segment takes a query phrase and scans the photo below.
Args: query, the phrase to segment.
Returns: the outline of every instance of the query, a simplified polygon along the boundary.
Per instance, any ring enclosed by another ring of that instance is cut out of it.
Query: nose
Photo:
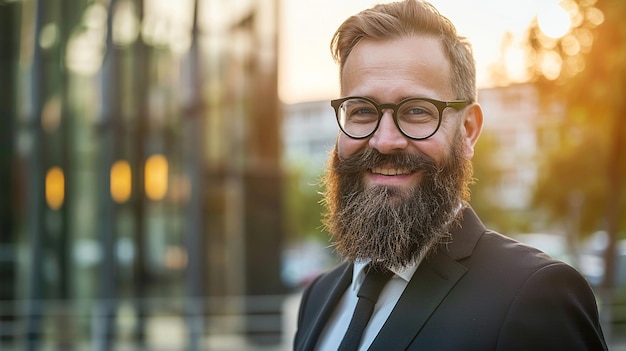
[[[408,138],[402,134],[394,122],[391,110],[385,110],[379,124],[378,128],[369,140],[369,146],[384,154],[390,154],[405,149],[408,145]]]

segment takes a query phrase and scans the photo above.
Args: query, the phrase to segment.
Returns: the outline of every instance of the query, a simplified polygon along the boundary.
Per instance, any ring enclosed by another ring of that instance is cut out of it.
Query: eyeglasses
[[[380,104],[371,99],[364,97],[346,97],[330,101],[335,111],[338,124],[343,133],[354,139],[362,139],[371,136],[378,128],[385,109],[391,109],[394,123],[404,136],[414,140],[421,140],[429,138],[437,132],[441,124],[443,112],[448,106],[458,110],[468,105],[470,101],[442,101],[425,98],[407,98],[397,104],[389,103]]]

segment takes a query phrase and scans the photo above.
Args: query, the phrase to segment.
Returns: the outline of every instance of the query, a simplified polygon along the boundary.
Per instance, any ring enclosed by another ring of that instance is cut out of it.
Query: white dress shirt
[[[359,261],[354,264],[352,283],[346,290],[330,318],[320,337],[316,346],[316,350],[323,351],[336,351],[339,346],[351,320],[355,308],[358,300],[357,293],[363,282],[365,274],[364,269],[370,261]],[[392,270],[395,274],[385,286],[382,291],[376,304],[371,318],[363,334],[360,345],[359,351],[367,350],[391,313],[397,302],[420,263],[416,263],[401,270]]]

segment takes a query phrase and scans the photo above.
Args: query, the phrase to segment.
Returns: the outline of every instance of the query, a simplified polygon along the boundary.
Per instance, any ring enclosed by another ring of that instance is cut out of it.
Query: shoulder
[[[466,231],[453,236],[452,240],[457,242],[457,247],[464,245],[466,248],[471,246],[471,250],[464,249],[463,255],[459,255],[460,250],[443,252],[450,260],[463,267],[464,273],[459,283],[459,288],[470,293],[495,296],[495,300],[507,304],[510,299],[519,294],[522,289],[529,284],[546,281],[546,284],[568,284],[581,285],[590,290],[586,280],[575,269],[537,249],[495,232],[486,229],[477,235]],[[471,239],[462,236],[466,233],[470,234]],[[528,293],[534,293],[535,289],[529,289]],[[560,279],[554,279],[556,275]]]
[[[476,245],[474,254],[468,261],[468,276],[482,276],[483,288],[503,297],[509,295],[503,301],[504,312],[499,341],[500,348],[510,350],[541,350],[545,349],[560,350],[571,350],[586,349],[601,350],[605,349],[599,319],[595,296],[586,279],[573,267],[552,257],[537,249],[491,231],[486,231]]]
[[[519,349],[584,350],[605,350],[596,301],[593,291],[586,280],[573,267],[558,261],[551,261],[537,267],[522,282],[510,304],[502,325],[499,342],[503,349],[510,350],[511,344]]]
[[[493,265],[497,263],[500,270],[513,269],[521,273],[525,273],[529,274],[546,266],[554,265],[568,267],[568,265],[552,257],[538,249],[493,231],[486,230],[482,235],[475,245],[473,253],[466,261],[471,262],[476,265]]]
[[[559,291],[553,287],[560,286],[574,287],[577,292],[591,292],[591,288],[585,278],[573,267],[568,264],[554,258],[534,247],[524,244],[495,232],[486,230],[476,244],[472,255],[458,262],[466,267],[470,277],[483,276],[487,279],[492,279],[499,289],[507,287],[515,291],[536,284],[551,287],[552,291]],[[538,289],[534,287],[528,292],[539,293]]]

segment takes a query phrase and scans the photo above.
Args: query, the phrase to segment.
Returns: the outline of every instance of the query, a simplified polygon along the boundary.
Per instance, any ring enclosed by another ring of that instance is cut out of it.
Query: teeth
[[[372,173],[385,175],[389,176],[400,175],[405,175],[410,174],[410,171],[406,169],[393,168],[389,168],[375,167],[377,168],[372,168]]]

